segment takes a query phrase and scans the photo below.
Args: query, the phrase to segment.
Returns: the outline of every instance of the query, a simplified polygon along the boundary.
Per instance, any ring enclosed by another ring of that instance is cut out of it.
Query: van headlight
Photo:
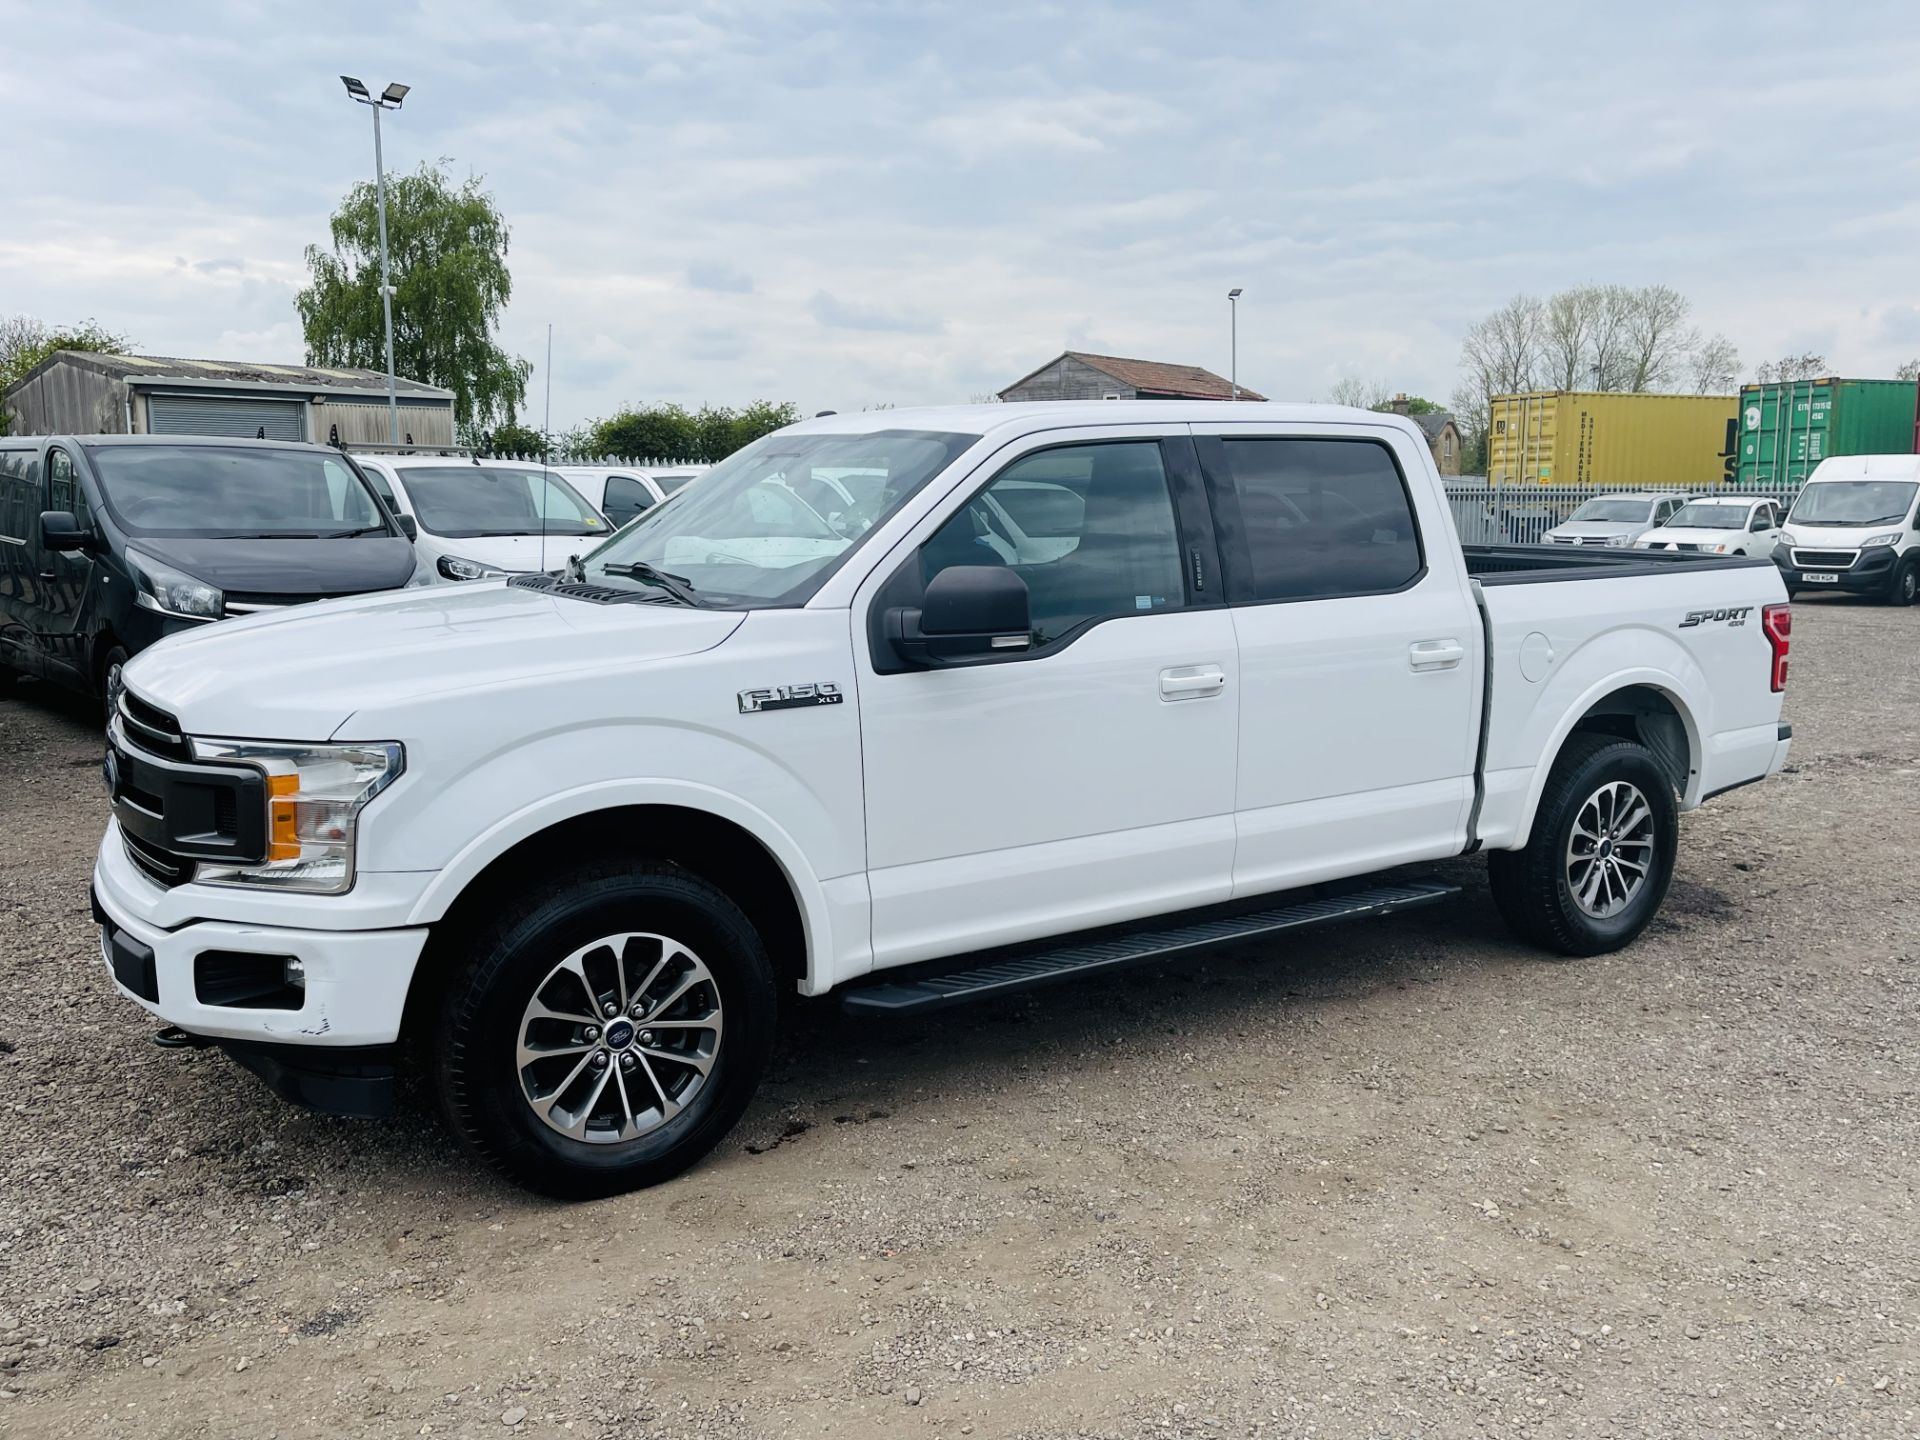
[[[1792,547],[1797,546],[1798,542],[1796,538],[1791,532],[1783,530],[1778,534],[1778,543],[1787,546]]]
[[[442,555],[437,562],[437,571],[443,578],[454,581],[468,581],[503,577],[509,572],[481,561],[453,555]]]
[[[201,864],[195,878],[198,883],[319,893],[343,893],[353,885],[357,821],[365,806],[403,772],[405,752],[399,743],[305,744],[195,739],[190,742],[195,759],[252,766],[264,772],[267,791],[266,857],[262,862],[239,865]]]
[[[1886,546],[1891,547],[1899,544],[1902,537],[1901,532],[1891,532],[1874,536],[1862,542],[1862,548]]]
[[[137,549],[129,547],[125,554],[136,581],[136,604],[156,612],[194,619],[220,619],[224,612],[224,595],[220,589],[174,568]]]

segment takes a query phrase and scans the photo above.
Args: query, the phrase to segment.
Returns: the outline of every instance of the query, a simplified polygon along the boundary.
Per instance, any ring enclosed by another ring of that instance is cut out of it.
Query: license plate
[[[1821,584],[1838,584],[1839,577],[1837,573],[1829,572],[1803,572],[1801,578],[1804,583]]]

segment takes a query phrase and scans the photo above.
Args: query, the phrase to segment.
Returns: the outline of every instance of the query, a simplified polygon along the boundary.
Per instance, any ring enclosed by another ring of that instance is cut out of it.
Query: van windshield
[[[651,584],[633,571],[650,568],[686,583],[702,603],[751,608],[805,603],[857,541],[980,437],[955,433],[896,430],[857,434],[771,434],[747,445],[585,557],[583,572],[594,581],[624,587]]]
[[[109,512],[128,534],[161,538],[341,538],[389,529],[386,515],[355,468],[337,456],[309,450],[193,445],[131,444],[85,446]]]
[[[401,468],[401,482],[421,528],[438,535],[455,538],[538,535],[561,536],[603,536],[611,532],[608,524],[558,473],[536,467],[479,466],[468,464]]]
[[[1912,482],[1878,481],[1828,481],[1804,486],[1793,507],[1788,521],[1809,525],[1852,527],[1903,522],[1911,512],[1919,486]]]

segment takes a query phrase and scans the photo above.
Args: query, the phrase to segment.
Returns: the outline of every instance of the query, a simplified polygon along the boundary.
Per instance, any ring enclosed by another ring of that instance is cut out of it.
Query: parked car
[[[630,467],[607,467],[567,463],[552,467],[592,505],[603,513],[614,528],[624,526],[697,477],[698,472],[683,470],[647,470]]]
[[[1920,455],[1898,454],[1831,458],[1820,462],[1797,497],[1773,555],[1790,595],[1805,587],[1828,588],[1877,596],[1892,604],[1906,606],[1920,598]]]
[[[1665,524],[1688,499],[1685,495],[1646,492],[1603,495],[1584,502],[1563,522],[1547,531],[1543,537],[1543,543],[1627,548],[1649,530]]]
[[[1768,496],[1724,495],[1691,499],[1662,525],[1645,533],[1634,544],[1642,550],[1697,552],[1724,555],[1771,556],[1780,530],[1779,502]]]
[[[17,671],[104,696],[123,661],[165,636],[220,620],[315,600],[403,587],[415,571],[406,523],[387,510],[349,459],[321,446],[280,442],[175,436],[94,435],[0,439],[0,680]]]
[[[1374,872],[1486,850],[1498,907],[1520,934],[1551,952],[1589,956],[1629,944],[1657,913],[1674,868],[1680,811],[1781,769],[1790,607],[1768,560],[1608,550],[1461,549],[1425,437],[1408,419],[1328,407],[1158,402],[1016,404],[819,417],[759,439],[568,572],[314,608],[169,641],[129,665],[112,743],[117,795],[92,882],[105,958],[122,993],[202,1043],[219,1043],[290,1097],[352,1113],[392,1106],[396,1042],[419,1039],[454,1128],[484,1159],[531,1187],[578,1197],[659,1181],[691,1164],[732,1127],[766,1069],[783,987],[873,1016],[916,1012],[1199,948],[1432,903],[1457,887]],[[884,510],[854,535],[793,496],[794,480],[847,469],[884,475]],[[995,507],[1048,532],[1043,550],[1009,553]]]
[[[420,583],[458,582],[559,569],[569,557],[603,541],[615,526],[555,470],[535,462],[483,460],[455,452],[376,453],[356,452],[354,457],[387,503],[416,523]]]

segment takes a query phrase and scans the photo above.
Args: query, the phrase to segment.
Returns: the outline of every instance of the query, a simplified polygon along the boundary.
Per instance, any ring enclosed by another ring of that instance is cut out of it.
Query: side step
[[[971,967],[938,974],[861,984],[842,993],[841,1007],[849,1013],[897,1015],[922,1012],[1163,959],[1183,952],[1341,921],[1385,915],[1433,903],[1459,892],[1460,886],[1432,881],[1415,881],[1360,890],[1219,918],[1203,919],[1059,945],[1055,948],[1002,952]]]

